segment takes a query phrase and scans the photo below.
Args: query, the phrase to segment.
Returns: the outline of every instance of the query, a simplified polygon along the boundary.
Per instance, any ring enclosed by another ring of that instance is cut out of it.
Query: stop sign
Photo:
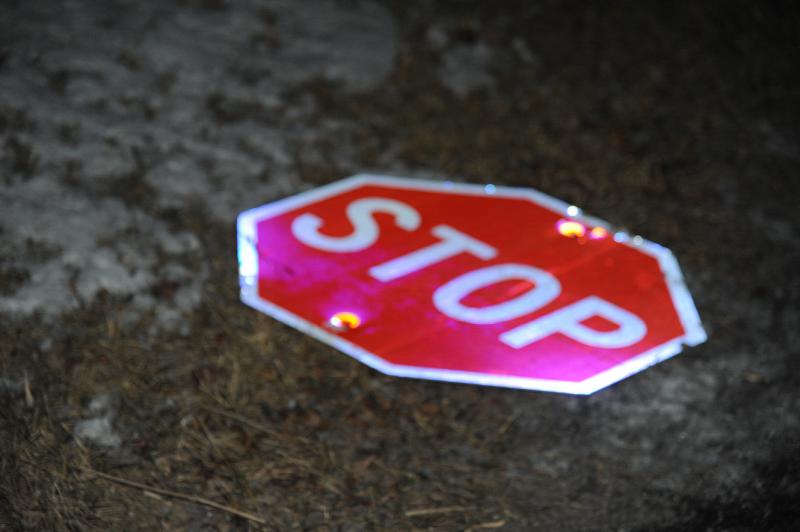
[[[330,345],[384,373],[401,376],[583,394],[591,393],[680,352],[682,346],[702,343],[706,335],[675,258],[668,249],[638,237],[632,237],[595,218],[583,216],[579,209],[533,190],[435,182],[370,175],[359,175],[242,213],[237,222],[242,301]]]

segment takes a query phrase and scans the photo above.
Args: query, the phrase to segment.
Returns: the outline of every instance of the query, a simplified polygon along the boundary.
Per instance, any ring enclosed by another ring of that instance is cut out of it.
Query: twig
[[[479,529],[494,529],[503,527],[506,523],[506,520],[496,520],[498,521],[480,523],[468,528],[466,532],[470,532]]]
[[[266,524],[265,520],[251,513],[240,510],[229,506],[223,505],[201,497],[151,486],[130,480],[100,472],[88,467],[76,465],[75,467],[90,473],[105,480],[125,486],[134,488],[164,496],[200,504],[228,513],[235,515],[259,524]]]
[[[258,430],[271,435],[276,435],[276,431],[256,421],[241,415],[211,406],[205,405],[199,405],[204,409],[212,413],[235,420],[254,429]]]
[[[252,419],[226,410],[206,405],[200,405],[201,408],[207,411],[239,422],[254,429],[270,435],[276,438],[290,438],[305,443],[310,443],[310,441],[306,436],[282,433]]]
[[[24,393],[26,406],[31,409],[34,405],[34,398],[31,391],[30,383],[28,378],[27,371],[24,374]]]
[[[464,510],[464,507],[452,506],[451,507],[429,508],[420,509],[414,510],[410,510],[405,512],[405,516],[408,517],[422,516],[439,514],[456,512]]]

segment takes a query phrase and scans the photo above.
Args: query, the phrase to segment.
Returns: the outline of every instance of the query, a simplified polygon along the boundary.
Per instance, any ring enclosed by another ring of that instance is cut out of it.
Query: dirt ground
[[[163,2],[5,0],[0,7],[0,529],[14,530],[747,530],[797,530],[800,525],[800,155],[799,10],[790,2],[438,2],[168,0]],[[710,341],[589,397],[580,397],[387,377],[239,303],[234,224],[237,212],[362,171],[533,187],[669,247],[677,254]]]

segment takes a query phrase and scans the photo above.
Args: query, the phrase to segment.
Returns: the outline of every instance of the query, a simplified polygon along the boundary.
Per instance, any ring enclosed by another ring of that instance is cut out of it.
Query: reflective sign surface
[[[707,338],[674,258],[667,248],[611,229],[605,222],[581,215],[581,210],[532,190],[432,182],[379,176],[357,176],[243,213],[238,220],[240,276],[244,302],[331,345],[381,371],[393,375],[575,393],[591,393],[679,352],[683,345],[696,345]]]

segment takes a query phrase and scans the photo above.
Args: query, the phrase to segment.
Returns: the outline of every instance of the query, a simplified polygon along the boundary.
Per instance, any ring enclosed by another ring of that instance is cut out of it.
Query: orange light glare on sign
[[[557,229],[561,235],[572,238],[579,238],[585,236],[586,232],[586,227],[579,222],[570,220],[560,220],[557,225]]]
[[[329,323],[335,328],[339,330],[351,330],[357,328],[361,323],[359,316],[351,312],[345,312],[339,312],[335,314],[329,319]]]

